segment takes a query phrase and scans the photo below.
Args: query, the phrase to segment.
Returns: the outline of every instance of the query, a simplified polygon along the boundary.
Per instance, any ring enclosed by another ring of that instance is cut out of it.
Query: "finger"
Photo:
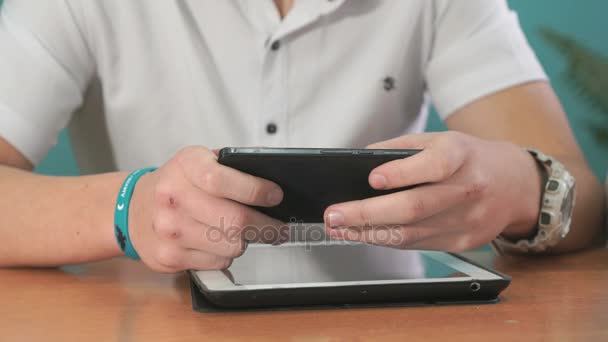
[[[200,225],[197,229],[186,229],[183,238],[180,242],[183,246],[190,249],[199,250],[225,257],[232,258],[238,258],[245,252],[248,246],[248,242],[241,236],[231,236],[223,232],[222,230],[204,225]],[[188,235],[192,235],[191,239]]]
[[[433,250],[451,252],[461,252],[470,250],[481,247],[496,238],[496,230],[491,226],[495,223],[482,224],[473,222],[469,219],[471,215],[475,216],[474,211],[468,210],[467,205],[454,207],[442,213],[408,227],[408,229],[422,228],[427,229],[436,229],[438,233],[426,239],[421,239],[405,246],[406,249]]]
[[[193,191],[191,195],[192,200],[188,201],[188,205],[190,205],[190,215],[197,221],[207,223],[212,231],[222,232],[226,239],[232,241],[239,239],[254,243],[277,244],[285,243],[289,237],[289,227],[285,223],[263,214],[257,210],[235,202],[219,198],[204,198],[209,196]],[[197,212],[196,208],[200,208]]]
[[[463,149],[455,149],[451,150],[443,146],[439,146],[426,149],[410,157],[389,162],[378,167],[371,172],[369,178],[369,182],[372,187],[376,189],[395,189],[427,183],[439,182],[447,179],[459,170],[464,163],[466,154]]]
[[[182,158],[182,164],[186,174],[187,179],[196,187],[214,196],[230,199],[244,204],[268,207],[277,205],[282,201],[283,193],[280,187],[273,182],[257,177],[250,175],[218,163],[216,155],[208,150],[204,149],[200,151],[189,152],[187,156]]]
[[[181,223],[174,227],[172,233],[169,229],[169,234],[160,232],[165,239],[175,240],[184,248],[197,250],[217,255],[228,258],[236,258],[242,255],[247,248],[247,243],[244,239],[238,228],[239,232],[232,232],[216,227],[212,227],[197,221],[189,217],[183,216],[181,220],[174,220]]]
[[[365,148],[372,149],[424,149],[436,138],[439,133],[422,133],[420,134],[415,134],[407,135],[385,141],[380,142],[369,145]]]
[[[186,250],[184,254],[184,264],[186,269],[201,270],[222,270],[226,269],[230,267],[234,259],[232,258],[228,258],[196,250]]]
[[[380,245],[403,249],[414,249],[435,250],[456,251],[463,250],[472,244],[479,247],[492,239],[492,233],[472,232],[468,228],[463,226],[467,211],[461,206],[456,206],[451,209],[447,210],[442,213],[410,225],[398,225],[328,229],[328,234],[334,238]],[[388,243],[382,229],[390,230],[391,238]],[[473,236],[475,241],[463,238],[463,236]]]
[[[227,199],[214,197],[193,187],[189,187],[172,195],[158,193],[154,196],[159,209],[154,218],[154,226],[161,230],[159,234],[169,239],[176,239],[182,233],[180,230],[187,218],[210,227],[212,233],[221,232],[226,239],[232,242],[243,238],[243,230],[249,229],[248,237],[254,242],[281,243],[285,241],[288,236],[288,226],[284,223],[261,213],[249,207]],[[279,240],[270,240],[274,236]]]
[[[439,214],[461,203],[473,199],[477,192],[466,185],[445,182],[443,183],[431,184],[391,194],[355,201],[333,205],[327,208],[324,216],[326,225],[332,228],[341,227],[371,226],[400,224],[401,225],[411,224]]]
[[[455,253],[459,253],[478,248],[486,244],[487,243],[475,243],[471,238],[464,234],[455,232],[455,233],[442,234],[423,240],[419,241],[407,246],[407,249],[421,250],[440,251]]]
[[[289,234],[290,230],[288,225],[284,225],[280,226],[262,226],[264,227],[249,226],[245,228],[242,235],[243,235],[244,240],[250,243],[259,243],[277,245],[283,244],[289,241]]]
[[[449,211],[431,218],[420,223],[422,225],[442,228],[441,234],[436,235],[430,239],[413,244],[410,248],[414,249],[435,250],[457,253],[467,251],[481,247],[489,243],[496,238],[500,231],[498,227],[502,226],[497,219],[490,222],[484,222],[472,218],[476,216],[475,212],[462,207],[455,207]]]
[[[180,192],[180,198],[177,198],[173,201],[172,208],[178,210],[184,215],[190,216],[195,220],[212,227],[218,227],[227,229],[231,227],[237,227],[244,228],[247,226],[254,226],[258,227],[273,226],[278,227],[285,224],[245,205],[223,198],[214,197],[196,188],[189,188]]]
[[[154,261],[160,267],[154,267],[163,272],[174,272],[188,269],[203,270],[210,270],[228,268],[232,259],[223,257],[209,253],[201,251],[185,249],[176,244],[164,243],[160,243],[158,248],[154,254]]]
[[[434,228],[417,226],[416,227],[400,226],[394,226],[390,227],[375,227],[372,229],[352,229],[346,228],[330,230],[328,233],[334,239],[364,243],[401,249],[414,249],[412,246],[441,235],[442,233],[441,228],[435,227]]]
[[[161,239],[167,241],[173,241],[183,248],[203,251],[208,253],[230,258],[235,258],[241,256],[247,247],[247,243],[243,238],[239,232],[226,231],[216,227],[212,227],[197,221],[188,216],[180,215],[178,211],[169,211],[163,214],[165,222],[157,219],[154,224],[154,230]]]
[[[283,200],[283,193],[280,187],[273,182],[247,174],[237,170],[216,163],[213,167],[208,170],[204,178],[201,188],[208,193],[215,196],[230,199],[245,204],[266,207],[270,207],[278,205]]]

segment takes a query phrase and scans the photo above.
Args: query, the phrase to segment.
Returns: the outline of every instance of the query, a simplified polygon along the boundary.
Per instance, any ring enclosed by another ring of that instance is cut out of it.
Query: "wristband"
[[[135,171],[128,176],[120,189],[116,203],[114,218],[115,232],[116,239],[119,246],[126,256],[134,260],[139,260],[140,258],[137,252],[134,248],[131,242],[128,226],[129,218],[129,210],[131,199],[136,184],[141,177],[145,174],[156,170],[156,168],[143,168]]]

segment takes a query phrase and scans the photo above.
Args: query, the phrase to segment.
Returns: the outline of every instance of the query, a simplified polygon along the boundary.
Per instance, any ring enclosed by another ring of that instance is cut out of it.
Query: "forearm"
[[[0,189],[3,193],[0,197],[0,239],[3,243],[0,249],[0,266],[51,266],[80,263],[100,260],[122,255],[115,240],[113,226],[114,204],[120,187],[127,175],[123,173],[118,173],[81,177],[54,177],[42,176],[0,165]]]
[[[554,154],[553,156],[563,163],[566,168],[576,179],[576,202],[569,234],[557,245],[546,252],[550,254],[564,253],[581,249],[603,240],[603,226],[604,196],[598,181],[582,158],[561,156]],[[538,220],[540,213],[540,200],[543,193],[544,186],[542,173],[544,172],[538,163],[534,160],[538,177],[527,177],[532,181],[525,187],[532,193],[531,189],[537,189],[537,195],[531,196],[532,201],[522,199],[519,203],[525,205],[516,210],[522,214],[514,216],[520,218],[504,230],[502,235],[512,241],[528,238],[537,234]],[[530,167],[530,174],[535,171]],[[532,161],[533,157],[526,153]]]
[[[572,251],[593,245],[604,241],[604,213],[605,207],[604,203],[605,199],[603,193],[601,184],[583,160],[562,157],[556,157],[564,164],[566,168],[576,179],[576,200],[570,232],[565,240],[555,247],[552,251],[558,253]]]
[[[508,141],[518,146],[534,148],[558,159],[577,180],[577,194],[571,230],[566,239],[549,252],[560,253],[586,248],[596,241],[601,241],[603,222],[604,201],[602,188],[585,161],[583,155],[573,135],[566,116],[550,85],[545,82],[532,82],[510,88],[485,97],[463,108],[449,118],[447,124],[450,129],[458,130],[483,139]],[[524,214],[523,230],[518,226],[515,234],[511,235],[509,227],[505,233],[507,237],[516,240],[527,237],[534,233],[538,216],[529,214],[528,210],[521,210]],[[540,203],[529,203],[529,208],[540,208]],[[529,193],[533,192],[536,187],[530,183]],[[530,180],[534,179],[532,169],[530,169]],[[540,192],[537,196],[531,197],[540,201]],[[518,220],[517,224],[521,224],[522,220]]]

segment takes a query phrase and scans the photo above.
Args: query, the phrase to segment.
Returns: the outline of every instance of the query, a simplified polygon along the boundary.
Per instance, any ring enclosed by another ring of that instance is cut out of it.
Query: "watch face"
[[[565,196],[561,207],[561,213],[562,221],[567,220],[571,215],[573,207],[574,201],[575,189],[576,188],[572,187]]]

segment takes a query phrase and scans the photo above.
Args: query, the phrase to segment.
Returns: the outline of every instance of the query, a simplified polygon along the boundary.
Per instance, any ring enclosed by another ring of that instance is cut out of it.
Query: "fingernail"
[[[329,228],[336,228],[342,226],[344,223],[344,217],[342,213],[335,211],[330,211],[327,216]]]
[[[387,186],[387,181],[386,177],[380,174],[372,174],[370,177],[370,183],[374,188],[379,189],[385,189]]]
[[[330,232],[329,230],[329,234],[331,238],[336,239],[340,238],[341,236],[341,232],[337,230],[331,230]]]
[[[273,242],[272,241],[272,245],[277,246],[281,245],[287,242],[288,240],[288,239],[281,237],[279,238]]]
[[[270,191],[267,196],[267,201],[269,205],[277,205],[282,201],[283,195],[282,191],[278,189],[273,189],[275,190]]]
[[[286,243],[290,241],[290,236],[288,235],[284,235],[279,238],[279,244],[281,244],[281,245]]]

